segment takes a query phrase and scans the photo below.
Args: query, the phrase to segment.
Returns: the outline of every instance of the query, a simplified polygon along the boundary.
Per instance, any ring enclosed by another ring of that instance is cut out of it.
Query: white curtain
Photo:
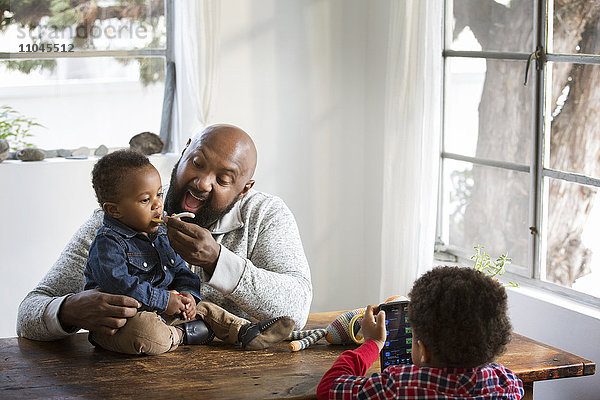
[[[177,152],[181,151],[187,140],[198,130],[210,124],[211,110],[214,89],[217,83],[216,65],[219,42],[219,28],[220,8],[218,0],[188,0],[184,1],[174,1],[174,57],[176,68],[176,87],[173,114],[173,148]]]
[[[407,0],[391,2],[389,47],[388,56],[385,130],[384,135],[384,178],[382,238],[382,270],[380,284],[380,298],[384,299],[393,295],[406,295],[419,275],[432,267],[434,250],[438,179],[440,125],[442,46],[442,0]]]

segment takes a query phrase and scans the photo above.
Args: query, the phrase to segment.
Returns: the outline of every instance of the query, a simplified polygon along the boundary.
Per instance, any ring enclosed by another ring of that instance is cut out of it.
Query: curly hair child
[[[385,312],[380,310],[375,317],[376,306],[368,306],[362,324],[363,333],[366,340],[358,349],[344,352],[324,376],[317,390],[317,398],[322,399],[346,398],[359,399],[448,399],[453,398],[491,400],[501,399],[520,400],[524,394],[522,382],[513,372],[492,361],[502,353],[510,339],[511,325],[507,313],[507,296],[504,288],[500,283],[478,271],[470,268],[452,267],[436,267],[416,280],[409,294],[408,319],[412,329],[412,358],[414,365],[391,365],[380,373],[365,377],[365,372],[377,358],[386,341]]]

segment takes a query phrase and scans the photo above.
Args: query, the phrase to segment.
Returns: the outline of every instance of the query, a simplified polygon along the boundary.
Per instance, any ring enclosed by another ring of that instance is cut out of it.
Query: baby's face
[[[149,234],[157,231],[159,224],[151,221],[154,218],[161,218],[163,211],[163,196],[161,180],[159,173],[151,164],[130,174],[122,181],[121,198],[118,204],[121,215],[120,221],[137,231]]]

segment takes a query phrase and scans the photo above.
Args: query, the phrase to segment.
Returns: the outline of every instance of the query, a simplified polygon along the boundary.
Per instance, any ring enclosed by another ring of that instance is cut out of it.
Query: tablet
[[[405,364],[412,364],[411,354],[412,346],[412,333],[411,328],[408,322],[407,313],[409,301],[395,301],[397,302],[384,303],[379,306],[379,310],[384,310],[386,315],[386,341],[380,353],[380,360],[381,372],[390,365]]]

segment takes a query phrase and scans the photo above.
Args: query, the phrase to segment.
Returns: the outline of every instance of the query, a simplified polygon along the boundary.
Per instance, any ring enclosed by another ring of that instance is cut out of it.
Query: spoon
[[[171,218],[180,218],[184,217],[193,218],[195,217],[195,214],[190,212],[182,212],[180,213],[172,215]],[[164,220],[160,218],[154,218],[153,217],[152,222],[159,223],[164,223]]]

